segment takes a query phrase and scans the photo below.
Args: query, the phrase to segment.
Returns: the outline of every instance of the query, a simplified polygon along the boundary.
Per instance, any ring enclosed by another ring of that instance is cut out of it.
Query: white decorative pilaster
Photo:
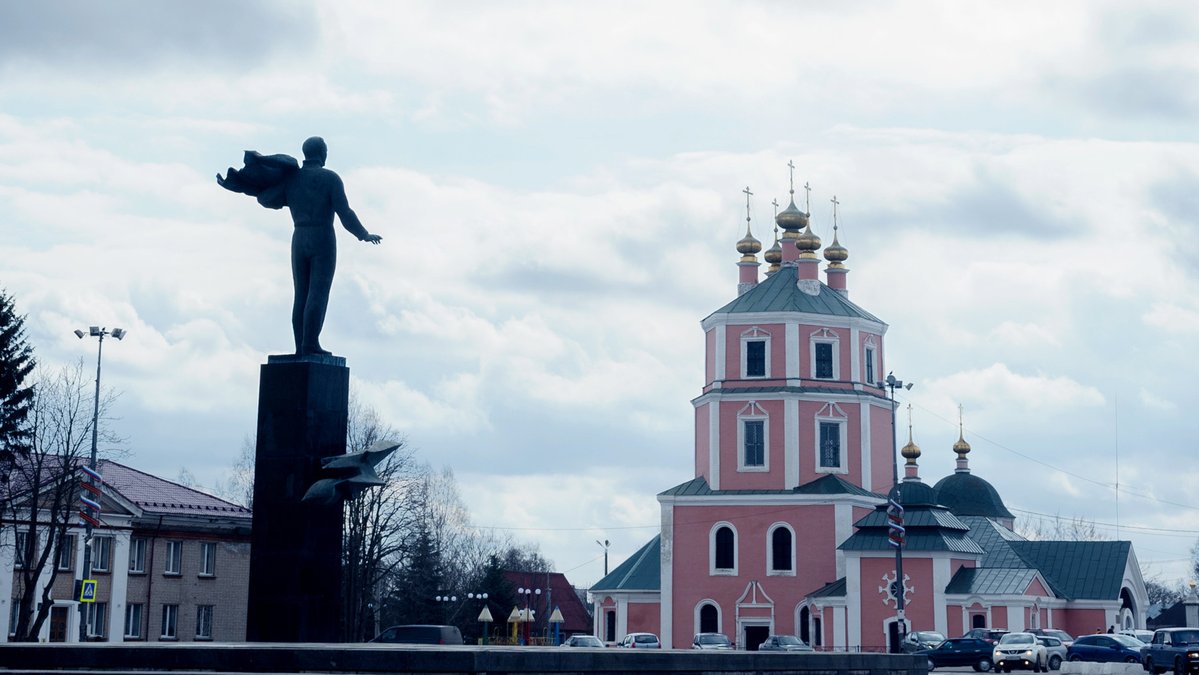
[[[125,607],[127,596],[130,544],[130,530],[121,530],[112,532],[112,545],[108,628],[106,642],[123,642]]]
[[[799,400],[791,398],[783,400],[784,408],[784,489],[792,489],[800,484],[800,474],[799,439],[800,433],[799,410]]]

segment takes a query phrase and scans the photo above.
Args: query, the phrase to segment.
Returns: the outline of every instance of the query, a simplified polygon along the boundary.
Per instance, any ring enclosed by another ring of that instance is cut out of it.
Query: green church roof
[[[1131,550],[1131,541],[1014,541],[1008,543],[1030,566],[1038,569],[1057,595],[1074,600],[1094,599],[1099,600],[1119,599],[1124,573]]]
[[[850,301],[846,296],[821,282],[817,282],[817,295],[811,295],[800,289],[797,284],[796,268],[785,265],[780,271],[764,279],[752,288],[718,310],[713,314],[772,312],[794,312],[860,318],[880,323],[881,320]]]
[[[882,499],[883,496],[864,489],[833,474],[828,474],[792,489],[748,489],[712,490],[705,478],[701,476],[659,493],[660,496],[761,495],[852,495]]]
[[[656,535],[649,542],[591,587],[590,591],[660,591],[661,586],[660,575],[660,564],[661,540],[660,535]]]
[[[1025,568],[972,568],[962,567],[954,575],[945,589],[945,594],[997,594],[1002,595],[1023,594],[1037,574],[1037,570]]]

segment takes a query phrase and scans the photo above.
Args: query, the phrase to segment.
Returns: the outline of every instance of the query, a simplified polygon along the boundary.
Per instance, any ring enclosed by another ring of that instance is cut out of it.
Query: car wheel
[[[1049,666],[1050,670],[1055,670],[1055,671],[1060,669],[1062,660],[1060,656],[1055,655],[1050,657],[1049,662]]]
[[[1125,663],[1133,664],[1135,663],[1139,663],[1139,659],[1135,657],[1130,656],[1125,659]]]
[[[981,658],[977,663],[973,669],[979,672],[987,672],[991,670],[993,666],[993,664],[991,660],[987,658]]]
[[[1183,661],[1181,657],[1175,659],[1174,664],[1174,671],[1175,675],[1186,675],[1186,669]]]
[[[935,668],[935,664],[930,658],[927,663],[929,673],[930,672],[932,672]]]
[[[1073,654],[1069,656],[1069,661],[1072,662],[1077,662],[1081,661],[1081,657],[1077,654]]]

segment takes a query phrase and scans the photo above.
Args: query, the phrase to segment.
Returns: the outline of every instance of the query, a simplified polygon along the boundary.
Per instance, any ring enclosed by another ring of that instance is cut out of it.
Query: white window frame
[[[145,566],[148,541],[145,537],[134,537],[130,539],[129,566],[128,572],[134,574],[144,574],[146,571]]]
[[[215,542],[200,542],[200,571],[197,576],[204,577],[215,577],[216,573],[216,555],[217,547]]]
[[[144,603],[129,603],[126,607],[125,618],[124,639],[142,639],[141,631],[144,608]]]
[[[710,605],[716,609],[717,617],[717,632],[723,632],[723,612],[719,603],[713,599],[709,598],[704,598],[697,602],[693,611],[694,633],[700,633],[702,624],[701,619],[701,612],[704,607]]]
[[[813,428],[814,466],[817,473],[849,474],[848,417],[837,404],[829,402],[814,417]],[[839,441],[840,461],[841,467],[829,467],[821,465],[820,428],[822,423],[831,423],[839,426]]]
[[[768,379],[771,375],[771,334],[757,326],[754,326],[740,334],[740,372],[742,379]],[[748,346],[749,342],[764,342],[764,366],[763,375],[749,376],[748,371]]]
[[[164,564],[164,575],[176,576],[181,574],[182,570],[182,554],[183,542],[180,540],[168,540],[166,543],[166,552]]]
[[[196,631],[195,640],[213,640],[213,635],[214,605],[209,604],[205,605],[197,605]]]
[[[795,530],[790,524],[783,522],[776,522],[769,527],[766,534],[766,564],[768,576],[796,576],[796,552],[797,538]],[[777,529],[785,529],[790,533],[791,543],[789,552],[791,569],[787,570],[778,570],[773,567],[774,559],[774,544],[773,540],[774,534]]]
[[[755,401],[751,401],[738,412],[737,423],[737,472],[768,472],[770,468],[770,422],[768,413]],[[748,465],[746,461],[745,444],[746,439],[745,426],[746,421],[763,421],[763,463],[759,465]]]
[[[179,604],[162,604],[160,640],[178,640],[178,618]]]
[[[92,561],[91,572],[111,572],[112,550],[112,537],[107,535],[93,535],[92,540]]]
[[[864,341],[863,346],[863,366],[862,379],[865,384],[872,386],[879,386],[878,373],[880,372],[878,360],[877,361],[878,350],[873,336],[867,336]]]
[[[87,636],[93,638],[104,638],[107,633],[107,619],[108,611],[107,602],[98,602],[86,603],[87,623]],[[97,632],[97,625],[99,629]]]
[[[74,569],[74,563],[76,555],[75,548],[76,537],[75,534],[66,534],[62,545],[58,553],[56,564],[56,571],[70,571]]]
[[[15,534],[14,549],[14,569],[23,569],[25,557],[29,547],[29,534],[28,530],[17,530]]]
[[[823,381],[840,381],[840,337],[834,332],[827,328],[822,328],[813,332],[810,337],[809,349],[810,365],[810,378]],[[817,377],[816,344],[831,344],[832,374],[831,378]]]
[[[739,564],[739,534],[736,528],[732,523],[725,521],[716,522],[711,528],[709,535],[709,576],[737,576]],[[723,527],[729,528],[733,535],[733,568],[716,568],[716,533]]]

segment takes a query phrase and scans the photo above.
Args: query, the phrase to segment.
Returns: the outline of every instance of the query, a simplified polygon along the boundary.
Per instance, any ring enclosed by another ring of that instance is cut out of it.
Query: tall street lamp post
[[[892,592],[896,600],[897,638],[892,650],[899,652],[906,634],[905,611],[905,600],[902,549],[904,541],[903,512],[897,456],[895,388],[900,388],[910,390],[914,384],[897,379],[889,372],[883,384],[890,392],[890,403],[891,411],[893,476],[894,484],[889,497],[888,515],[891,526],[889,534],[889,542],[895,549],[895,580],[892,584]]]
[[[530,600],[533,595],[540,597],[542,591],[540,588],[534,589],[521,587],[517,591],[517,595],[523,595],[525,599],[525,609],[524,613],[525,631],[525,644],[528,645],[531,641],[531,626],[529,625],[532,621],[532,614],[530,610]]]
[[[121,341],[127,332],[120,328],[114,328],[110,331],[105,327],[90,326],[87,333],[78,329],[73,332],[80,339],[87,337],[98,337],[97,361],[92,429],[92,435],[88,478],[97,493],[101,488],[100,482],[96,477],[98,438],[98,416],[103,340],[108,335]],[[93,524],[99,516],[98,509],[85,505],[88,517],[84,518],[85,532],[84,558],[81,581],[91,577]],[[86,641],[88,624],[87,605],[81,602],[79,603],[80,618],[79,638],[81,642]]]
[[[609,540],[606,539],[602,541],[596,540],[596,543],[602,547],[604,552],[604,572],[605,578],[609,574],[608,561],[608,551],[610,544]]]

